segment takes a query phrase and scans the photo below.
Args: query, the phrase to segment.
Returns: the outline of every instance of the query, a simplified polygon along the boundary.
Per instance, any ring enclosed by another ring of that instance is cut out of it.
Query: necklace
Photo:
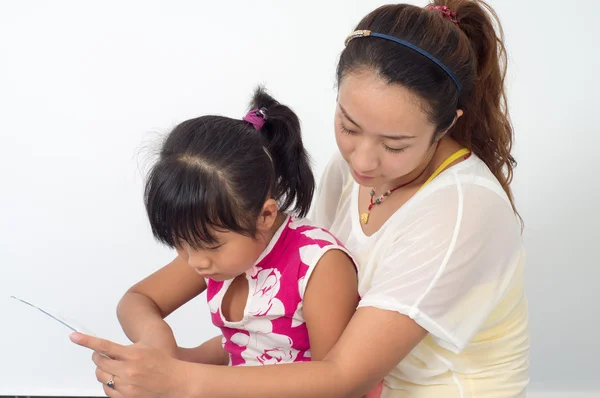
[[[367,211],[361,215],[360,219],[363,224],[367,224],[369,220],[370,213],[373,207],[382,203],[385,198],[391,195],[395,191],[406,186],[411,184],[421,177],[427,168],[427,167],[420,172],[418,176],[413,179],[394,188],[387,191],[383,194],[378,197],[379,198],[374,199],[375,194],[375,190],[373,187],[370,191],[370,203]]]
[[[367,211],[360,216],[360,220],[363,224],[367,224],[369,220],[370,213],[373,207],[382,203],[385,198],[389,196],[395,191],[406,186],[411,184],[421,177],[428,168],[433,159],[433,155],[428,164],[415,178],[392,189],[387,191],[383,194],[378,197],[379,198],[374,199],[375,193],[375,189],[371,187],[370,194],[370,203],[368,207]],[[439,145],[441,140],[437,142],[436,148],[436,152],[439,146]]]

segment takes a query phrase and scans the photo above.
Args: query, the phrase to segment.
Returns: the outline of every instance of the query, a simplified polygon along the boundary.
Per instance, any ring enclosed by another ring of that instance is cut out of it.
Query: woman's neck
[[[436,153],[442,143],[434,143],[429,149],[424,160],[419,166],[409,173],[399,178],[393,180],[379,187],[375,187],[376,194],[381,194],[389,190],[391,190],[404,184],[407,184],[406,188],[422,185],[436,169],[432,166],[436,157]]]
[[[412,183],[408,184],[406,188],[421,186],[430,177],[446,158],[456,151],[463,147],[450,137],[446,136],[440,140],[439,144],[435,143],[430,147],[425,158],[418,167],[406,175],[375,188],[376,194],[381,194],[387,191],[395,188],[403,184],[410,182],[415,179]]]

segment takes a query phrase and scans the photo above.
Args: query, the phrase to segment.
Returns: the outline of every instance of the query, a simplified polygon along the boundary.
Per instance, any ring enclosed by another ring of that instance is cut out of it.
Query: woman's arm
[[[220,367],[201,365],[195,365],[188,368],[187,397],[269,397],[278,398],[284,396],[288,398],[321,397],[325,398],[338,397],[361,397],[374,386],[396,366],[428,333],[408,317],[399,313],[370,307],[364,307],[358,309],[341,338],[324,360],[295,364],[258,367]]]
[[[177,348],[171,328],[163,319],[175,310],[205,290],[206,286],[205,280],[190,267],[185,260],[178,255],[171,263],[141,281],[129,289],[120,301],[117,310],[117,316],[127,337],[133,342],[142,342],[168,352],[172,355],[177,355]]]
[[[394,310],[409,307],[420,317],[419,322],[431,330],[437,330],[449,345],[459,352],[469,343],[506,291],[509,279],[513,277],[515,260],[521,251],[520,231],[509,203],[494,191],[486,187],[473,185],[465,189],[449,186],[438,194],[429,196],[411,210],[410,216],[393,226],[397,235],[384,256],[372,278],[370,288],[361,299],[361,304],[338,342],[324,360],[300,364],[224,369],[206,366],[187,367],[193,381],[185,385],[191,389],[185,396],[192,397],[343,397],[360,397],[393,369],[427,334],[426,330],[410,318]],[[388,309],[378,309],[374,305],[386,305]]]
[[[76,333],[71,335],[72,341],[95,351],[93,359],[97,367],[96,378],[105,385],[111,377],[115,382],[115,389],[106,387],[104,391],[111,397],[138,398],[151,396],[159,398],[204,398],[237,397],[336,398],[361,397],[387,374],[426,336],[427,332],[406,316],[394,311],[383,310],[372,307],[361,307],[356,312],[341,338],[329,354],[321,361],[265,366],[231,367],[207,365],[178,361],[151,347],[140,345],[123,346],[109,341]]]
[[[309,334],[311,355],[312,361],[323,360],[337,342],[353,316],[359,301],[357,274],[356,269],[351,259],[343,252],[339,250],[330,250],[322,256],[308,281],[303,302],[303,312]]]

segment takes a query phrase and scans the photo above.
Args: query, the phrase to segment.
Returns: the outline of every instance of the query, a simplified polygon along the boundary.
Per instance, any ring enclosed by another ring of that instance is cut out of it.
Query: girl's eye
[[[391,148],[386,145],[384,145],[385,150],[391,153],[395,153],[395,154],[403,152],[407,148]]]
[[[220,245],[209,247],[206,248],[207,251],[216,251],[220,249],[223,245],[221,243]]]
[[[343,124],[340,124],[340,128],[342,133],[351,135],[356,134],[356,132],[345,128]]]

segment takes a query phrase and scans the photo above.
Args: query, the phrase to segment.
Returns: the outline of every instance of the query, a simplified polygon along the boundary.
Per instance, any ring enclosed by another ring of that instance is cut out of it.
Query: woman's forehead
[[[362,70],[347,74],[340,82],[338,96],[339,111],[366,132],[384,135],[411,135],[415,136],[433,133],[434,127],[429,121],[428,117],[423,108],[419,98],[407,89],[397,84],[389,84],[374,73],[366,70]]]

